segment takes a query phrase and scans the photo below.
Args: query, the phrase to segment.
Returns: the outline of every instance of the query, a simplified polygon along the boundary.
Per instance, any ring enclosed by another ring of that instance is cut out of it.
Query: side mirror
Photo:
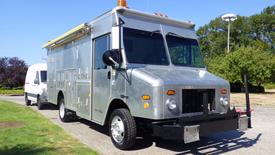
[[[34,84],[39,84],[39,79],[35,79],[34,82]]]
[[[120,51],[117,49],[112,49],[114,50],[109,50],[104,53],[102,57],[103,62],[107,65],[109,66],[118,67],[119,67],[120,62],[121,64],[121,60]]]

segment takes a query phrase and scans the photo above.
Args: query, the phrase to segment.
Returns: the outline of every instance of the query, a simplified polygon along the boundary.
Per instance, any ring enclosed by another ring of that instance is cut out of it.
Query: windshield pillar
[[[172,63],[169,51],[168,45],[166,39],[165,35],[166,37],[166,32],[164,30],[162,25],[160,24],[161,31],[162,37],[163,35],[165,49],[167,57],[168,57],[169,65],[170,66],[172,66]]]

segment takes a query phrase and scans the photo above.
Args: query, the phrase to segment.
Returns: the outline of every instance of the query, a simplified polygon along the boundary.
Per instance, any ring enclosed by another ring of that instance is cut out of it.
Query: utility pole
[[[227,51],[229,54],[230,50],[230,20],[228,23],[228,32],[227,45]]]
[[[246,114],[248,118],[248,128],[252,128],[251,121],[251,115],[250,102],[249,95],[248,80],[248,75],[246,72],[244,75],[245,89],[246,103]]]

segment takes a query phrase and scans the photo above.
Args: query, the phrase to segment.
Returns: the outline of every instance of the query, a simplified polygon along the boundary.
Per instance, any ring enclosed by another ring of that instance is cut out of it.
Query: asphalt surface
[[[201,138],[201,141],[189,144],[183,144],[182,142],[161,140],[157,138],[137,139],[136,145],[132,150],[126,151],[120,151],[114,147],[108,135],[108,130],[103,127],[82,119],[76,122],[70,123],[62,123],[58,117],[58,112],[54,106],[47,106],[44,110],[38,111],[43,115],[54,123],[60,126],[67,132],[84,144],[102,154],[151,154],[165,155],[168,154],[235,154],[263,154],[263,155],[275,153],[275,106],[261,106],[253,107],[254,111],[252,114],[252,122],[253,128],[244,132],[234,131],[223,133]],[[20,96],[0,96],[0,100],[6,100],[15,102],[24,105],[24,97]],[[31,106],[31,108],[37,110],[37,106]]]

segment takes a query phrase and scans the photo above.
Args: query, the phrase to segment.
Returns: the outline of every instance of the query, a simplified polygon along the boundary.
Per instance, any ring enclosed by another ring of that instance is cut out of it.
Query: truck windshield
[[[204,68],[205,67],[202,55],[201,54],[197,40],[193,39],[190,39],[172,35],[166,35],[166,38],[168,46],[171,59],[171,60],[174,65],[181,66],[196,67],[200,68]]]
[[[166,52],[164,43],[164,39],[162,35],[157,31],[152,32],[137,30],[136,29],[124,28],[123,32],[124,38],[123,36],[124,45],[126,53],[127,61],[130,63],[146,64],[159,65],[169,65],[169,63]]]
[[[41,82],[42,82],[46,83],[47,81],[47,71],[41,71]]]

